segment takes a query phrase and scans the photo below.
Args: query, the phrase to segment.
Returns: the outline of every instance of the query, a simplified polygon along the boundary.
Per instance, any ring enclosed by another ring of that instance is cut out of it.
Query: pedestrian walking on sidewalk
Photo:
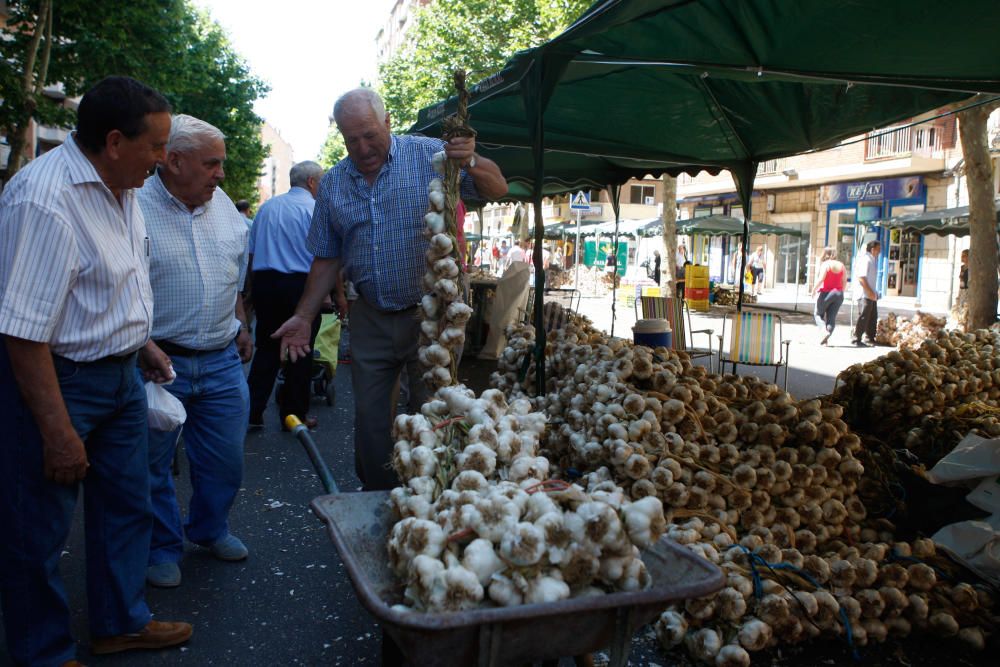
[[[765,254],[765,248],[761,244],[754,254],[750,256],[748,264],[752,277],[752,296],[758,296],[762,293],[765,270],[766,259]]]
[[[877,303],[880,295],[876,292],[878,257],[881,247],[877,239],[867,243],[866,252],[858,261],[853,274],[855,277],[853,293],[859,313],[853,334],[852,343],[858,346],[874,346],[878,314]]]
[[[820,345],[826,345],[835,327],[837,315],[844,299],[844,293],[846,285],[846,272],[844,264],[836,258],[835,248],[827,246],[823,250],[813,292],[816,302],[814,317],[817,325],[822,330]]]

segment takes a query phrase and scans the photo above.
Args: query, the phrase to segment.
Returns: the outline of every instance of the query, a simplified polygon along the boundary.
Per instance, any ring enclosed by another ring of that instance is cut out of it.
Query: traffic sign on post
[[[590,193],[586,191],[579,191],[573,195],[570,205],[571,210],[590,211]]]

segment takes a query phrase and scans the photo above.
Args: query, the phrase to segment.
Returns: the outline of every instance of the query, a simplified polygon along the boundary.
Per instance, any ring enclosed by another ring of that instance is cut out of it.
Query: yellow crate
[[[646,286],[641,289],[641,296],[648,297],[655,297],[666,296],[661,293],[661,287],[652,287]]]

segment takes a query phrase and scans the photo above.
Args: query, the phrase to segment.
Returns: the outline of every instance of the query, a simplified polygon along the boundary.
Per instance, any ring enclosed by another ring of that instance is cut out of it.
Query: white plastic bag
[[[935,543],[946,550],[957,560],[995,585],[1000,585],[1000,517],[993,515],[982,520],[960,522],[946,526],[931,537]]]
[[[939,461],[928,473],[927,477],[932,483],[941,484],[972,481],[1000,474],[1000,439],[986,439],[973,434],[967,434],[953,450]]]
[[[182,425],[186,419],[186,412],[181,401],[165,389],[162,385],[147,380],[145,387],[148,405],[148,423],[151,429],[166,431],[171,431]]]

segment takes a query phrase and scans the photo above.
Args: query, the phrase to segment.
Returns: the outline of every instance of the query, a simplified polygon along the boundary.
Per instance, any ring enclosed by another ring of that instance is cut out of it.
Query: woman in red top
[[[820,262],[813,291],[816,298],[815,321],[822,331],[821,345],[826,345],[835,327],[837,314],[843,302],[846,283],[846,273],[844,264],[836,259],[836,250],[832,247],[825,247]]]

